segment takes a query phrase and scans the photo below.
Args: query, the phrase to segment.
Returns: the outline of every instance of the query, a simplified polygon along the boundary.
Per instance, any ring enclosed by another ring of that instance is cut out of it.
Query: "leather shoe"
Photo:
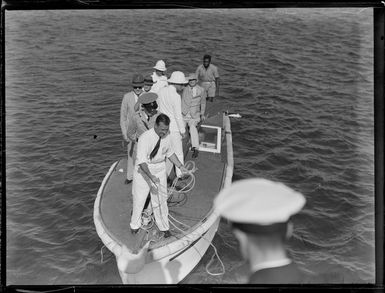
[[[130,228],[132,234],[137,234],[139,230],[139,227],[138,229],[134,229]]]
[[[125,179],[125,183],[124,181],[125,184],[129,184],[134,180]]]
[[[168,238],[172,236],[171,232],[168,230],[164,232],[164,238]]]
[[[197,158],[199,153],[199,152],[196,148],[192,148],[193,151],[192,158]]]

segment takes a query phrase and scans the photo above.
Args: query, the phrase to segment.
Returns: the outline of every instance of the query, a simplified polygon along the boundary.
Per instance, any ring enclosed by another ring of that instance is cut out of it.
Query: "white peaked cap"
[[[169,83],[182,84],[187,84],[188,82],[188,80],[186,78],[184,73],[180,71],[174,71],[171,75],[169,79],[168,80]]]
[[[221,216],[232,222],[241,223],[261,225],[269,225],[287,222],[291,216],[299,212],[305,204],[306,200],[304,196],[281,183],[259,178],[253,178],[236,181],[231,185],[220,192],[214,200],[214,207]]]
[[[156,64],[153,68],[160,71],[166,71],[166,69],[165,62],[162,60],[158,60],[156,63]]]

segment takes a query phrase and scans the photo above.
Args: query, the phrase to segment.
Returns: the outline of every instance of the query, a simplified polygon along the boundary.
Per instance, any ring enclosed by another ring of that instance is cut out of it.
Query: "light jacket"
[[[177,93],[176,88],[172,85],[163,88],[159,91],[158,96],[157,103],[159,112],[166,114],[170,119],[170,124],[169,128],[170,132],[179,132],[184,135],[185,131],[185,126],[182,115],[181,104],[181,96]]]
[[[137,99],[137,98],[136,94],[132,91],[124,95],[121,106],[120,117],[120,125],[122,133],[124,138],[128,138],[128,128],[132,120],[135,113],[134,107],[136,103]]]
[[[193,94],[192,89],[189,85],[183,90],[182,97],[182,112],[183,116],[186,116],[189,112],[191,116],[193,118],[198,118],[201,116],[199,115],[204,115],[206,106],[206,93],[204,89],[198,85],[195,85],[196,91],[196,93],[194,97]]]

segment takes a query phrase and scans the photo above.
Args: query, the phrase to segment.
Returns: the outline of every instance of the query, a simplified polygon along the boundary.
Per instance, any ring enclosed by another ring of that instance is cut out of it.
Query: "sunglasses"
[[[137,89],[142,89],[142,86],[135,86],[132,88]]]

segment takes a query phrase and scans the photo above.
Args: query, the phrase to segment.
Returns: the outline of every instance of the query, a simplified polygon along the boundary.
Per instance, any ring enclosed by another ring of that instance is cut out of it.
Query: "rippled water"
[[[233,180],[257,176],[280,181],[303,193],[308,200],[304,211],[295,218],[295,235],[289,243],[289,251],[301,268],[311,274],[329,274],[325,282],[374,283],[374,174],[373,87],[373,29],[371,9],[247,9],[193,10],[124,10],[6,11],[6,122],[7,284],[120,284],[114,256],[103,245],[95,231],[92,215],[95,196],[103,178],[112,163],[126,154],[121,143],[119,116],[121,98],[130,88],[131,75],[135,72],[150,73],[157,59],[166,60],[169,74],[176,69],[191,73],[201,62],[202,55],[208,53],[213,56],[212,63],[220,67],[222,102],[233,112],[241,114],[243,118],[232,120],[235,167]],[[245,269],[236,241],[224,222],[213,240],[227,272],[221,276],[208,275],[205,268],[214,252],[211,247],[185,283],[240,283]],[[221,268],[217,260],[209,268],[211,272],[218,272]]]

